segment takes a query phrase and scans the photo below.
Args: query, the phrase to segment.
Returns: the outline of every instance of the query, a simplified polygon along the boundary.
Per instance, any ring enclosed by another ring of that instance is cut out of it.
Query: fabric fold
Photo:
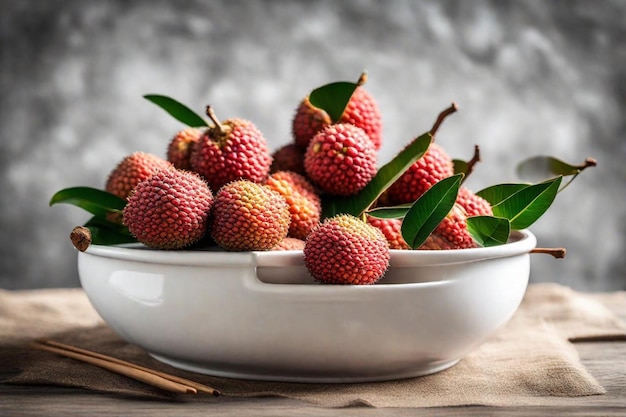
[[[92,350],[200,382],[222,390],[222,394],[237,397],[277,396],[301,400],[325,407],[343,407],[355,405],[378,407],[421,407],[479,405],[536,405],[551,397],[577,397],[603,394],[604,389],[583,366],[575,348],[569,340],[615,340],[626,337],[626,325],[602,303],[602,296],[582,294],[557,284],[531,284],[528,289],[524,301],[513,318],[492,337],[448,370],[424,377],[373,383],[351,384],[307,384],[241,380],[210,376],[182,371],[157,361],[140,348],[124,341],[100,320],[81,290],[0,291],[0,371],[18,367],[22,371],[4,382],[15,384],[50,384],[77,387],[120,395],[179,400],[190,398],[167,393],[130,379],[92,366],[46,352],[29,349],[26,345],[32,338],[45,337]],[[626,293],[611,293],[612,305],[626,305]],[[220,401],[214,398],[195,396],[192,401]]]

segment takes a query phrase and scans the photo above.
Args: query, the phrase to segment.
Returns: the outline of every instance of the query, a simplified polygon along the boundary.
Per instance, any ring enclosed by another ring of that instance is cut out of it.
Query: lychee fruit
[[[423,250],[459,249],[475,248],[476,244],[467,229],[467,216],[463,208],[459,205],[455,204],[449,213],[419,248]]]
[[[443,148],[435,143],[432,142],[425,154],[405,171],[387,190],[387,198],[394,204],[401,204],[412,203],[416,200],[434,184],[443,179],[453,175],[453,162]]]
[[[291,237],[287,237],[282,240],[275,246],[271,250],[279,251],[292,250],[303,250],[305,245],[305,241],[303,240]]]
[[[223,186],[216,194],[211,217],[211,235],[216,243],[221,247],[227,250],[234,251],[270,250],[286,237],[288,232],[291,218],[288,205],[283,196],[266,186],[247,180],[236,180]]]
[[[289,207],[291,219],[288,236],[300,239],[305,239],[313,228],[319,223],[321,212],[321,202],[319,197],[314,193],[313,188],[304,177],[294,172],[284,171],[279,171],[269,176],[265,184],[269,188],[277,192],[283,196]]]
[[[491,205],[488,201],[472,192],[468,187],[461,186],[457,195],[456,204],[460,205],[464,210],[467,216],[467,217],[478,216],[492,216],[493,213]]]
[[[327,126],[331,125],[332,121],[329,115],[323,110],[312,105],[309,100],[308,96],[302,100],[297,109],[292,124],[292,131],[294,139],[294,143],[302,149],[305,150],[313,137],[320,131]]]
[[[272,174],[271,176],[280,180],[288,182],[295,190],[304,196],[308,198],[317,204],[321,204],[321,200],[317,190],[311,182],[304,176],[293,172],[287,171],[281,171]]]
[[[388,242],[390,249],[406,250],[411,249],[402,236],[401,228],[402,226],[402,219],[391,218],[387,219],[378,218],[371,216],[367,216],[367,222],[381,230]]]
[[[328,218],[321,223],[310,233],[305,242],[304,253],[304,261],[308,270],[315,279],[323,283],[334,284],[373,284],[384,275],[389,265],[390,254],[388,243],[381,231],[375,227],[360,220],[353,216],[344,214]]]
[[[133,191],[123,212],[123,221],[131,233],[140,242],[150,247],[160,249],[179,249],[189,246],[198,241],[206,234],[209,215],[213,201],[212,192],[206,183],[195,173],[172,168],[160,171],[138,184]]]
[[[245,179],[255,182],[262,182],[267,178],[272,160],[266,140],[263,135],[252,122],[237,118],[229,119],[223,122],[219,122],[209,105],[207,113],[214,123],[213,127],[208,128],[193,148],[190,159],[192,169],[203,177],[212,189],[217,190],[229,182],[241,179]]]
[[[304,150],[293,143],[291,143],[278,148],[272,155],[272,163],[270,169],[270,173],[281,171],[288,171],[295,172],[302,175],[305,175],[304,164]]]
[[[127,198],[138,183],[148,178],[157,172],[164,169],[168,169],[172,167],[171,163],[162,158],[152,154],[143,152],[135,152],[122,159],[114,169],[110,172],[105,185],[105,190],[123,199]]]
[[[352,96],[340,120],[340,122],[353,124],[363,129],[373,143],[376,150],[380,149],[382,142],[382,118],[377,104],[373,96],[362,87],[358,87]]]
[[[193,147],[199,140],[203,133],[202,129],[189,127],[191,128],[186,128],[178,132],[171,140],[167,149],[167,160],[173,164],[175,168],[186,170],[191,170],[190,157]]]
[[[341,117],[338,123],[351,123],[363,129],[374,145],[375,150],[380,149],[382,142],[382,117],[376,101],[370,93],[366,91],[362,85],[368,80],[364,73],[359,80],[358,85],[347,104]],[[314,136],[321,130],[332,123],[330,116],[323,110],[312,105],[308,96],[302,100],[297,109],[292,122],[292,131],[294,138],[294,142],[303,149],[307,148],[309,143]]]
[[[345,196],[354,195],[367,185],[377,172],[376,159],[376,152],[370,140],[362,129],[348,123],[341,123],[328,126],[313,137],[305,154],[305,159],[304,163],[307,176],[324,192],[332,195]]]

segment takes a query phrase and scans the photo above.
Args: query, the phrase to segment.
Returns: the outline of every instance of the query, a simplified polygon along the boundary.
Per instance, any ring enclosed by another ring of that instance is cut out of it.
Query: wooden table
[[[626,341],[588,342],[575,344],[583,363],[589,371],[608,392],[604,395],[573,398],[550,397],[550,405],[538,407],[512,407],[500,408],[479,406],[411,409],[393,408],[378,409],[365,407],[355,407],[335,409],[321,408],[294,400],[278,398],[233,398],[221,397],[199,403],[192,398],[179,403],[151,400],[142,400],[113,396],[76,389],[63,388],[54,386],[14,386],[0,383],[0,417],[25,416],[147,416],[154,417],[179,415],[190,416],[297,416],[307,415],[324,416],[477,416],[495,415],[510,416],[552,416],[557,415],[580,416],[626,416]],[[610,306],[621,318],[626,319],[626,305]],[[8,374],[0,374],[0,379]]]

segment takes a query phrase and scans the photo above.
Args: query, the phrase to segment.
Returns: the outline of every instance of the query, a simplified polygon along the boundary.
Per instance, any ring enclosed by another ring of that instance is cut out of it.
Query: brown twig
[[[361,86],[365,84],[367,81],[368,76],[366,71],[363,71],[360,76],[357,82],[357,86]]]
[[[564,248],[535,248],[530,251],[530,253],[548,254],[552,256],[557,259],[564,258],[566,254],[566,249]]]
[[[220,122],[215,113],[210,105],[207,105],[206,109],[206,113],[207,115],[215,125],[220,134],[224,134],[224,129]]]
[[[597,160],[593,158],[589,157],[587,158],[586,158],[583,164],[577,167],[581,170],[581,171],[589,167],[593,167],[597,166]]]
[[[438,117],[436,121],[430,131],[430,135],[434,137],[441,124],[442,124],[445,119],[445,118],[454,113],[458,110],[458,108],[457,104],[453,102],[450,107],[441,112]]]
[[[208,386],[180,377],[144,367],[136,364],[95,352],[47,339],[40,339],[30,344],[34,348],[47,351],[95,365],[171,392],[180,393],[191,393],[195,394],[199,391],[207,393],[216,396],[220,395],[219,391]]]
[[[480,163],[480,150],[479,145],[474,145],[474,152],[473,156],[467,163],[467,172],[465,172],[465,175],[462,180],[462,183],[466,181],[466,180],[470,175],[473,171],[475,166],[479,161]]]
[[[92,236],[90,231],[87,227],[81,226],[76,226],[70,234],[70,239],[74,247],[79,251],[83,252],[91,245],[92,241]]]

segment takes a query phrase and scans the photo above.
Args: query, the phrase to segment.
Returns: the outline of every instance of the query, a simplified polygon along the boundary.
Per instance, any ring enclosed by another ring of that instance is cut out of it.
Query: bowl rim
[[[152,249],[137,243],[106,246],[102,245],[90,245],[84,253],[92,256],[145,263],[167,265],[206,266],[270,266],[274,265],[287,266],[301,265],[302,259],[302,250],[263,251],[232,252],[216,249],[178,250],[164,250]],[[536,238],[533,233],[527,230],[512,231],[510,242],[502,245],[464,249],[434,250],[390,250],[390,267],[447,264],[469,262],[518,255],[530,252],[536,245]]]

